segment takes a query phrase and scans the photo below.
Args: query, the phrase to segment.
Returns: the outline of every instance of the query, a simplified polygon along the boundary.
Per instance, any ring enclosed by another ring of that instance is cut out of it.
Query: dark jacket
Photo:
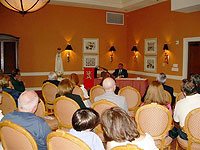
[[[116,78],[121,75],[122,76],[125,78],[129,77],[128,76],[127,70],[126,69],[122,69],[122,71],[123,72],[119,73],[119,69],[115,69],[114,73],[113,74],[115,77]]]

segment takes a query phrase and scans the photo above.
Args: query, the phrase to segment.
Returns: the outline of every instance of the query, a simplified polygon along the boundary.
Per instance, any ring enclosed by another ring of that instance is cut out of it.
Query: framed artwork
[[[157,57],[155,56],[144,56],[144,70],[150,72],[156,72],[157,68]]]
[[[150,39],[145,39],[145,55],[157,55],[157,38],[152,38]]]
[[[83,53],[89,53],[98,54],[99,52],[99,39],[97,38],[83,38]]]
[[[99,55],[85,55],[87,54],[83,55],[83,67],[95,67],[99,65]]]

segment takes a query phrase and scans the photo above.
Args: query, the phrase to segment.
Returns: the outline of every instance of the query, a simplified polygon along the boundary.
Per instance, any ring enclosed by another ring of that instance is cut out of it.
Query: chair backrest
[[[184,130],[186,133],[188,137],[188,149],[192,149],[192,143],[200,144],[200,131],[199,133],[200,125],[200,108],[198,108],[193,110],[187,115],[185,122],[184,129]],[[200,145],[197,146],[200,147]]]
[[[172,100],[172,98],[169,92],[165,90],[166,97],[168,100],[169,104],[171,104]]]
[[[164,139],[168,133],[168,132],[171,128],[172,121],[172,117],[170,111],[165,107],[161,105],[154,103],[150,103],[152,104],[149,104],[142,106],[137,110],[135,118],[136,121],[138,126],[138,131],[142,134],[148,133],[155,139]]]
[[[105,93],[105,91],[103,87],[99,85],[95,85],[97,86],[93,86],[90,90],[90,99],[91,103],[95,103],[94,102],[95,97],[96,97]]]
[[[119,90],[118,95],[123,96],[124,96],[127,102],[129,111],[133,111],[137,110],[139,106],[141,103],[141,96],[137,89],[134,88],[130,86],[127,86]]]
[[[13,97],[8,93],[4,91],[2,93],[2,98],[0,106],[0,110],[2,110],[2,112],[4,115],[12,112],[17,109],[16,103]]]
[[[111,149],[113,150],[143,150],[139,148],[138,149],[137,145],[129,144],[122,146],[118,146]]]
[[[4,149],[7,150],[37,150],[38,148],[36,143],[34,139],[30,133],[25,129],[22,127],[7,120],[5,121],[0,123],[0,132],[2,144]]]
[[[72,128],[72,122],[71,124],[72,117],[75,111],[81,107],[73,100],[65,96],[60,96],[62,97],[59,97],[55,99],[54,108],[54,113],[55,115],[58,120],[59,124],[59,128],[63,128],[70,129]]]
[[[79,95],[82,99],[83,101],[84,99],[84,94],[82,90],[79,86],[76,85],[73,90],[72,93],[73,94]]]
[[[57,86],[49,82],[47,82],[43,84],[42,89],[42,94],[45,101],[46,102],[44,103],[53,104],[54,99],[55,101],[56,95],[58,93],[58,89]]]
[[[62,131],[58,131],[54,132],[51,132],[47,137],[47,144],[48,150],[60,150],[64,149],[69,150],[90,150],[89,146],[84,142],[78,138],[66,132]]]
[[[181,92],[177,94],[176,97],[176,102],[186,97],[185,96],[183,93],[183,92]]]
[[[45,107],[44,102],[40,99],[39,103],[38,104],[37,111],[36,109],[35,115],[43,118],[45,117]]]

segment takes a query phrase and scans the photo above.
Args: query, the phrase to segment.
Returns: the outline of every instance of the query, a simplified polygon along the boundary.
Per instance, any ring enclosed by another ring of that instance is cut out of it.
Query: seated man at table
[[[118,68],[117,70],[116,68],[113,74],[115,77],[115,78],[119,77],[117,78],[127,78],[128,76],[127,70],[123,68],[123,64],[121,63],[119,63]]]
[[[105,79],[104,78],[103,85],[102,83],[104,90],[105,88],[105,93],[102,95],[95,97],[94,101],[96,102],[97,101],[102,100],[104,99],[112,102],[115,103],[115,104],[123,109],[128,112],[128,108],[127,103],[125,99],[125,97],[121,96],[119,96],[114,93],[116,86],[115,80],[110,77],[109,77]]]
[[[4,116],[5,117],[1,120],[9,120],[16,124],[17,124],[23,127],[28,131],[29,131],[36,141],[39,150],[45,150],[47,149],[46,140],[47,135],[51,132],[51,130],[47,123],[46,124],[45,120],[39,117],[34,114],[37,108],[39,99],[38,95],[33,91],[24,91],[20,96],[18,100],[18,111],[15,111]]]

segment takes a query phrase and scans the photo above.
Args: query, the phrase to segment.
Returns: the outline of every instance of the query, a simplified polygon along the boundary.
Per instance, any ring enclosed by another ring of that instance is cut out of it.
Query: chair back
[[[43,84],[42,89],[42,94],[45,101],[45,105],[46,103],[50,104],[53,104],[54,99],[55,100],[57,92],[58,94],[58,90],[57,86],[49,82],[47,82]]]
[[[172,100],[172,98],[169,92],[165,90],[164,89],[166,96],[166,97],[168,101],[169,104],[171,104]]]
[[[84,94],[82,90],[79,86],[76,85],[73,90],[72,93],[73,94],[79,95],[82,99],[83,101],[84,99]]]
[[[0,132],[2,144],[4,149],[7,150],[37,150],[38,148],[36,143],[34,139],[30,133],[25,129],[22,127],[7,120],[0,123]]]
[[[105,91],[103,87],[99,85],[95,85],[97,86],[93,86],[90,90],[90,99],[91,103],[95,103],[94,102],[95,97],[99,96],[105,93]]]
[[[57,119],[58,119],[59,127],[60,128],[71,129],[72,127],[72,122],[71,124],[72,117],[75,111],[81,107],[73,100],[65,96],[60,96],[62,97],[59,97],[55,99],[54,108],[54,113]]]
[[[183,93],[183,92],[181,92],[177,94],[176,97],[176,102],[186,97],[185,96]]]
[[[0,106],[0,110],[2,110],[2,112],[4,115],[12,112],[17,109],[16,103],[13,97],[8,93],[4,91],[2,93],[2,98]]]
[[[196,149],[192,147],[194,146],[193,145],[199,149],[200,149],[200,131],[199,133],[200,125],[200,108],[199,108],[192,110],[187,116],[185,121],[184,130],[186,133],[188,137],[188,148],[189,150],[192,149]]]
[[[129,111],[133,111],[135,112],[138,108],[141,103],[141,96],[139,92],[134,88],[130,86],[127,86],[119,90],[118,95],[123,96],[124,96],[127,102]]]
[[[37,109],[35,113],[35,115],[40,117],[43,118],[45,117],[45,107],[44,103],[40,98]]]
[[[149,133],[154,139],[155,140],[160,140],[161,142],[159,146],[158,145],[156,146],[161,147],[161,150],[165,145],[165,139],[168,134],[168,132],[171,128],[172,122],[172,116],[169,110],[165,107],[161,105],[154,103],[150,103],[152,104],[149,104],[142,106],[137,110],[135,118],[138,127],[138,131],[142,134]]]
[[[128,145],[118,146],[117,146],[111,149],[112,150],[143,150],[139,148],[138,149],[137,145],[131,144],[126,144]]]
[[[58,131],[54,132],[51,132],[47,137],[47,144],[48,150],[65,150],[63,149],[70,150],[90,150],[89,146],[84,142],[78,138],[66,132],[62,131]]]

